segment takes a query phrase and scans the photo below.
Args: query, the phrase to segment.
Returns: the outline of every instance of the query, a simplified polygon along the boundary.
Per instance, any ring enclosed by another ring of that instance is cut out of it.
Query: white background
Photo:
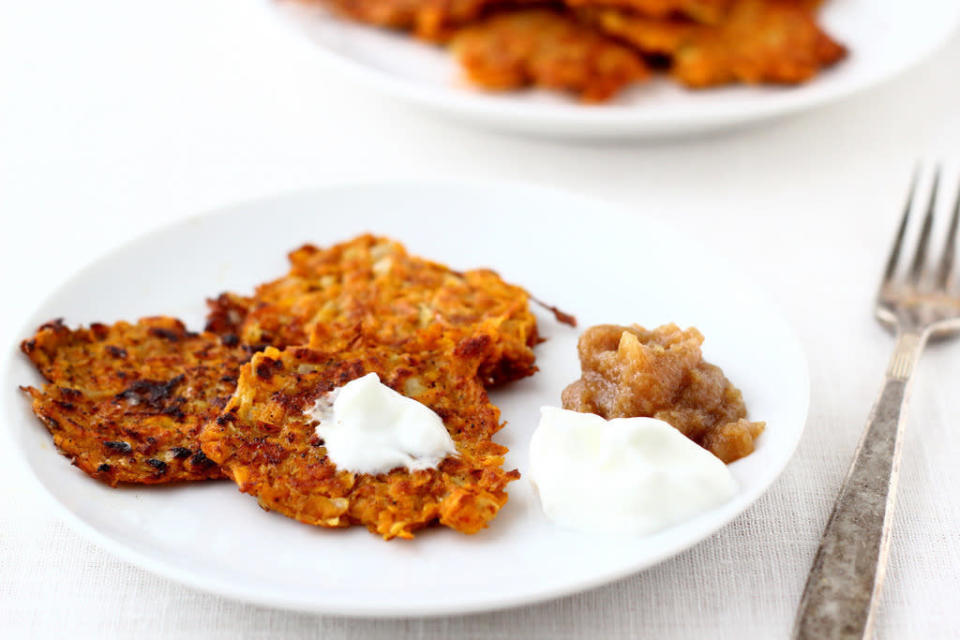
[[[628,205],[717,246],[769,291],[795,325],[811,360],[812,402],[807,431],[791,466],[763,499],[715,537],[671,561],[609,587],[543,605],[485,615],[422,621],[356,621],[260,609],[188,590],[116,560],[70,532],[50,514],[6,449],[0,452],[0,628],[5,637],[47,636],[104,637],[134,636],[443,638],[460,634],[472,637],[772,638],[786,635],[823,525],[879,383],[892,341],[871,318],[871,297],[913,164],[918,158],[956,158],[960,143],[960,38],[956,37],[930,60],[882,88],[810,114],[722,135],[644,144],[571,144],[501,136],[435,120],[343,82],[321,69],[309,45],[262,17],[251,0],[170,0],[148,3],[114,0],[3,2],[0,7],[0,333],[4,346],[22,338],[20,323],[55,284],[111,247],[175,219],[236,200],[308,186],[380,178],[509,178],[556,186]],[[880,638],[951,638],[960,624],[960,503],[955,494],[960,482],[960,409],[953,391],[960,382],[960,343],[932,347],[922,361],[910,413],[891,560],[879,623]]]

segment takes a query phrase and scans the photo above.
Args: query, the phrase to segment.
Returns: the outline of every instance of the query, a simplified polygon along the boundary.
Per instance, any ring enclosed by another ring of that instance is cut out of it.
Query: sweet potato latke
[[[499,5],[516,4],[532,0],[328,0],[327,4],[339,13],[358,21],[385,27],[412,31],[416,36],[424,40],[441,42],[447,39],[457,27],[470,23],[478,19],[486,9]]]
[[[817,24],[812,7],[800,0],[736,0],[723,20],[717,25],[705,25],[679,19],[657,20],[616,9],[587,9],[580,11],[581,18],[593,24],[603,32],[629,43],[645,53],[667,55],[671,58],[670,73],[676,80],[690,87],[706,87],[739,82],[754,84],[760,83],[793,84],[804,82],[845,56],[845,48],[831,39]]]
[[[86,329],[69,329],[58,320],[42,326],[32,339],[22,342],[21,348],[48,382],[42,389],[23,387],[32,399],[33,410],[50,432],[57,448],[86,473],[113,486],[121,482],[151,484],[222,477],[218,466],[201,452],[197,438],[203,426],[218,415],[234,390],[241,365],[250,357],[243,348],[223,344],[217,335],[189,333],[177,319],[158,317],[142,319],[135,324],[120,322],[110,326],[95,323]]]
[[[584,102],[600,102],[608,99],[626,85],[645,79],[649,74],[645,63],[639,54],[600,35],[568,14],[545,9],[530,10],[498,14],[459,31],[451,43],[453,51],[472,82],[487,89],[502,90],[534,86],[575,92]]]
[[[358,337],[399,348],[418,342],[420,331],[435,325],[458,331],[465,338],[477,333],[491,336],[479,361],[479,376],[488,385],[502,384],[536,372],[532,347],[538,340],[536,319],[529,310],[528,295],[522,288],[504,282],[495,272],[484,269],[456,272],[447,267],[409,254],[401,244],[386,238],[365,235],[324,250],[308,244],[290,253],[291,269],[285,277],[259,286],[251,298],[228,293],[210,301],[207,329],[224,336],[237,336],[245,344],[281,347],[307,344],[328,351],[343,349]]]
[[[608,100],[625,87],[649,78],[644,56],[669,69],[670,76],[689,88],[702,88],[734,83],[800,84],[845,57],[847,50],[823,31],[815,18],[821,0],[302,0],[324,4],[358,21],[408,31],[425,40],[449,42],[469,81],[494,91],[535,86],[571,91],[590,103]]]
[[[701,354],[702,334],[695,328],[683,330],[670,323],[650,331],[638,326],[598,325],[585,331],[577,344],[583,376],[563,390],[562,399],[564,409],[598,414],[607,419],[639,416],[660,419],[672,425],[689,438],[727,463],[748,455],[754,450],[754,441],[763,431],[765,423],[748,421],[741,392],[728,381],[721,369],[704,361]]]
[[[685,18],[695,22],[710,24],[718,23],[723,19],[734,0],[566,0],[566,4],[571,7],[614,7],[630,11],[638,15],[654,19]]]
[[[281,351],[271,347],[258,354],[242,370],[237,390],[222,414],[201,435],[202,448],[244,492],[257,496],[261,506],[315,526],[340,527],[360,524],[388,539],[395,537],[410,538],[416,530],[434,522],[470,534],[485,527],[507,500],[506,485],[520,474],[501,469],[506,449],[490,440],[500,426],[498,409],[491,404],[475,373],[486,336],[456,345],[440,327],[421,335],[418,346],[407,343],[405,353],[378,344],[335,353],[294,346]],[[382,475],[356,474],[338,468],[327,458],[324,443],[315,436],[316,422],[303,414],[321,395],[369,372],[377,372],[383,383],[429,407],[441,417],[457,448],[457,456],[444,459],[438,468],[412,472],[401,468]]]

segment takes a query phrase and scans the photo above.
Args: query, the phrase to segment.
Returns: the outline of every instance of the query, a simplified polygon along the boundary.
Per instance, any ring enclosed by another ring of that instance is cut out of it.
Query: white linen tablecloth
[[[357,179],[447,177],[524,179],[607,199],[668,220],[686,233],[717,246],[770,293],[795,325],[810,359],[812,394],[807,430],[791,465],[764,498],[721,532],[682,555],[616,584],[550,603],[489,614],[428,620],[370,621],[311,616],[259,608],[199,593],[126,564],[74,534],[51,514],[1,438],[0,465],[0,637],[187,637],[556,638],[773,638],[787,635],[818,539],[882,376],[893,341],[871,318],[872,295],[915,159],[940,155],[956,158],[960,142],[960,37],[930,60],[880,89],[806,115],[721,135],[643,144],[569,144],[488,133],[434,119],[343,81],[321,69],[309,45],[264,20],[248,0],[172,0],[153,2],[39,0],[0,3],[0,337],[7,346],[20,339],[23,320],[51,289],[80,266],[148,229],[221,204],[290,189]],[[960,402],[960,342],[934,345],[922,359],[909,418],[891,559],[878,627],[879,638],[956,638],[960,624]]]

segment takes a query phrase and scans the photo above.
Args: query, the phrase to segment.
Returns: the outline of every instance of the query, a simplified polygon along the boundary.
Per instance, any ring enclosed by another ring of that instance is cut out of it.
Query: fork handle
[[[903,331],[898,336],[896,348],[890,362],[882,391],[870,414],[852,463],[826,527],[803,594],[793,632],[794,640],[835,639],[852,640],[872,637],[874,614],[886,567],[900,459],[904,409],[908,397],[911,375],[928,336],[924,331]]]

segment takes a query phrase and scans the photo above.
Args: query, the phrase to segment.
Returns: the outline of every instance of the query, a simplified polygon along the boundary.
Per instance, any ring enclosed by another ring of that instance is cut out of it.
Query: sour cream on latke
[[[532,437],[530,448],[530,477],[538,490],[544,513],[562,527],[588,532],[650,534],[727,502],[737,492],[736,482],[725,464],[665,422],[649,418],[623,418],[608,420],[594,414],[543,406],[539,425]]]
[[[380,474],[402,466],[411,471],[436,468],[445,457],[456,454],[456,448],[440,417],[425,405],[401,394],[381,383],[377,373],[370,373],[321,396],[306,414],[319,422],[315,430],[317,436],[323,440],[329,459],[340,469],[357,473]]]

